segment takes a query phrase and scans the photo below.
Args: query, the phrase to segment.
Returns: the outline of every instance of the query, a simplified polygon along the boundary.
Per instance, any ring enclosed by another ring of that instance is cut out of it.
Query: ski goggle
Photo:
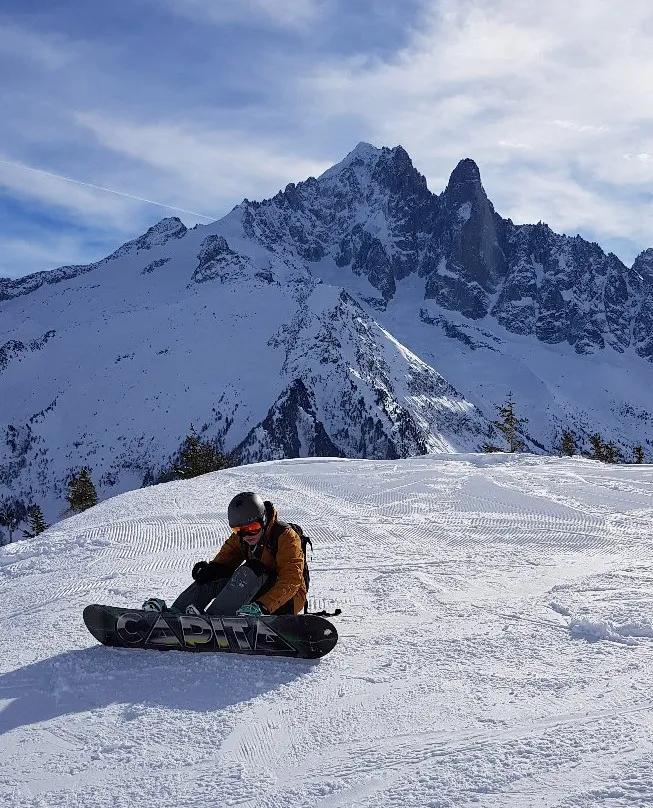
[[[256,521],[244,525],[236,526],[232,528],[233,532],[241,536],[253,536],[259,533],[264,528],[261,522]]]

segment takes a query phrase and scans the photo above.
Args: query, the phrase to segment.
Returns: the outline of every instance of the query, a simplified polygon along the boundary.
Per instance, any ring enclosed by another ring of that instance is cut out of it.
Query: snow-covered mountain
[[[0,429],[6,437],[0,460],[0,484],[6,492],[61,510],[64,480],[72,469],[89,465],[103,495],[137,486],[157,475],[178,448],[191,423],[242,462],[307,455],[389,458],[447,450],[476,450],[485,442],[495,406],[511,391],[525,417],[530,448],[550,449],[566,425],[583,435],[598,430],[628,451],[633,443],[653,444],[653,409],[649,392],[653,375],[653,249],[644,252],[630,269],[592,243],[555,234],[545,225],[516,225],[495,213],[472,160],[461,161],[441,195],[432,193],[404,150],[360,144],[341,163],[262,202],[245,201],[219,222],[189,230],[176,218],[166,219],[100,262],[0,282]]]
[[[0,585],[3,607],[0,679],[0,804],[9,808],[189,808],[223,806],[251,808],[643,808],[653,806],[653,701],[652,696],[653,606],[650,561],[653,550],[653,466],[607,466],[590,460],[524,456],[450,454],[390,461],[303,459],[250,465],[123,494],[58,524],[39,537],[0,548]],[[83,607],[92,601],[133,607],[152,594],[169,600],[189,584],[193,562],[211,556],[228,534],[225,508],[235,492],[251,488],[266,493],[286,519],[298,521],[312,537],[310,608],[344,609],[336,621],[340,639],[334,650],[319,662],[229,655],[114,649],[98,645],[80,620]]]

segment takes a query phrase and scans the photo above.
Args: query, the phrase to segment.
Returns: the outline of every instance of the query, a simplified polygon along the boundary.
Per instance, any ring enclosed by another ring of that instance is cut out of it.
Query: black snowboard
[[[315,615],[274,615],[258,618],[250,617],[205,615],[201,616],[179,615],[168,612],[161,613],[94,604],[86,607],[83,613],[84,623],[93,636],[104,645],[129,648],[207,652],[227,652],[254,655],[270,655],[311,659],[325,656],[336,644],[338,637],[335,627],[323,617]]]

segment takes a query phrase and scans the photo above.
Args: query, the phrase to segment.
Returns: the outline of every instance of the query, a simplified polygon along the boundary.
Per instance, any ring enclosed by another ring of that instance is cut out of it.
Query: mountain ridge
[[[65,270],[90,271],[131,249],[147,249],[154,245],[147,240],[152,234],[169,231],[174,233],[171,237],[182,237],[189,231],[177,215],[160,219],[144,232],[127,241],[113,252],[99,260],[88,264],[66,265],[48,270],[38,271],[18,278],[0,277],[0,300],[9,299],[8,291],[13,290],[20,294],[26,294],[39,287],[33,283],[41,278],[44,283],[56,283]],[[318,182],[318,180],[335,176],[354,162],[360,162],[361,156],[384,152],[397,153],[408,159],[411,168],[426,188],[426,179],[412,165],[409,155],[402,146],[378,148],[362,140],[343,160],[327,169],[317,178],[311,177],[299,183],[290,183],[275,195],[260,201],[245,199],[233,208],[231,212],[250,206],[258,207],[271,203],[280,198],[292,199],[297,187]],[[637,255],[630,267],[624,263],[612,252],[605,252],[598,242],[588,240],[578,234],[571,236],[565,233],[557,234],[546,222],[516,224],[509,218],[501,219],[513,228],[529,227],[543,227],[552,234],[565,239],[576,239],[597,248],[606,256],[612,256],[628,269],[636,269],[638,264],[644,263],[653,277],[653,247],[645,248]],[[482,185],[478,164],[471,158],[462,158],[453,170],[448,182],[440,196],[444,195],[459,178],[462,172],[468,171],[470,176],[462,180],[461,187],[479,186],[484,198],[489,201]],[[192,229],[208,226],[197,224]],[[463,198],[459,202],[464,203],[467,199]]]
[[[67,267],[0,284],[0,370],[7,403],[0,427],[7,437],[0,459],[0,493],[61,502],[66,477],[75,467],[90,465],[104,495],[143,484],[169,463],[190,425],[246,463],[301,452],[379,458],[481,448],[491,434],[494,409],[511,390],[529,421],[524,438],[531,450],[551,450],[562,427],[574,426],[580,438],[601,430],[626,449],[635,442],[653,446],[653,417],[641,384],[653,371],[653,248],[642,252],[631,271],[592,242],[557,234],[545,225],[516,225],[497,214],[482,185],[479,168],[471,159],[460,160],[443,192],[434,195],[404,149],[360,144],[337,165],[260,202],[245,200],[219,221],[189,229],[176,217],[167,217],[96,264]]]

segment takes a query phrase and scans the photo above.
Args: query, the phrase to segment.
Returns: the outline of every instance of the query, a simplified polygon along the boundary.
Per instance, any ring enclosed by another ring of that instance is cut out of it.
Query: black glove
[[[223,578],[229,577],[229,572],[224,565],[213,561],[209,562],[202,560],[194,564],[191,575],[198,584],[208,583]]]

